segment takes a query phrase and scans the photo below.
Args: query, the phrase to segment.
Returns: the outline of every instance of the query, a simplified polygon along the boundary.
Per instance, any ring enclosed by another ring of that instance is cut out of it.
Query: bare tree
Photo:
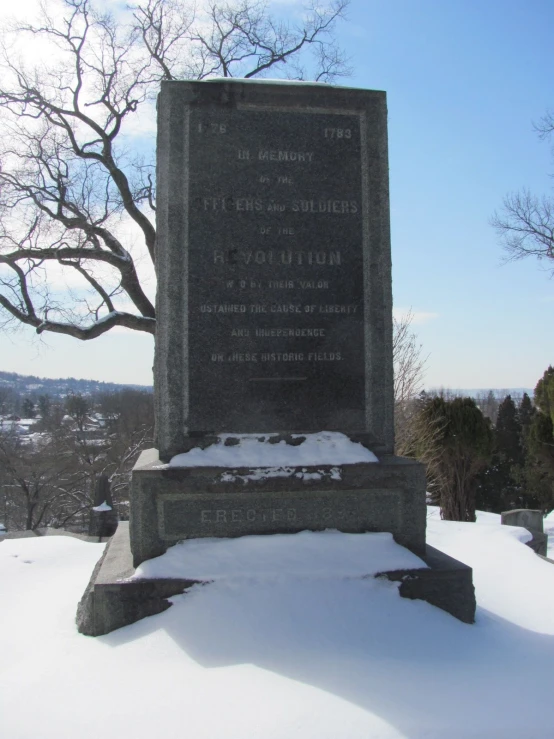
[[[400,453],[406,456],[415,458],[425,465],[428,497],[434,505],[441,505],[442,492],[445,488],[447,481],[443,464],[444,452],[442,444],[445,424],[444,420],[438,416],[432,417],[424,411],[432,400],[433,396],[423,393],[410,403],[410,413],[402,441],[403,447]]]
[[[411,328],[413,317],[413,312],[409,311],[399,319],[393,318],[393,349],[394,383],[395,441],[397,453],[401,455],[405,454],[409,455],[412,447],[413,421],[416,411],[415,401],[422,388],[426,357],[422,357],[422,346],[418,343],[417,338]]]
[[[153,397],[151,393],[128,388],[117,393],[100,395],[98,406],[106,422],[106,432],[107,446],[101,472],[108,476],[114,502],[122,519],[128,517],[128,502],[132,468],[140,452],[153,445],[154,425]]]
[[[502,211],[494,214],[491,222],[496,230],[509,261],[522,259],[528,257],[534,257],[541,261],[546,260],[546,268],[554,274],[554,199],[551,195],[537,196],[525,189],[520,192],[507,195],[504,199]],[[544,140],[550,139],[554,132],[554,112],[550,111],[534,126],[540,138]]]
[[[343,17],[350,0],[332,0],[328,5],[313,1],[302,9],[302,21],[295,25],[272,16],[266,0],[239,0],[235,2],[209,2],[204,13],[197,15],[179,0],[150,0],[144,5],[134,7],[134,18],[143,43],[162,79],[204,79],[214,76],[251,78],[264,75],[271,69],[290,79],[303,79],[310,78],[320,81],[328,81],[349,73],[344,56],[331,40],[336,20]],[[301,52],[310,49],[313,63],[309,66]]]
[[[115,16],[99,11],[90,0],[60,0],[60,4],[44,3],[40,20],[35,24],[17,24],[3,43],[0,91],[0,123],[4,129],[0,147],[0,307],[2,322],[17,321],[34,327],[38,333],[54,332],[88,340],[119,326],[154,334],[156,310],[140,276],[141,262],[154,263],[156,235],[153,220],[155,205],[153,145],[142,146],[142,154],[129,152],[129,131],[140,110],[149,110],[161,80],[264,76],[269,73],[296,79],[313,78],[327,82],[347,72],[344,58],[335,45],[333,33],[337,21],[344,18],[349,0],[331,0],[304,5],[297,24],[273,17],[265,0],[213,1],[201,13],[180,0],[146,0]],[[47,45],[39,64],[32,68],[18,58],[16,41],[22,39]]]
[[[5,523],[9,529],[32,530],[46,526],[59,526],[86,509],[89,504],[83,472],[76,463],[76,458],[65,450],[58,437],[45,435],[33,441],[19,438],[15,433],[0,432],[0,465],[3,471],[2,477],[3,493],[5,501]]]
[[[128,499],[131,470],[138,454],[153,443],[153,413],[151,393],[127,390],[112,396],[112,413],[106,426],[93,428],[89,403],[79,396],[70,396],[66,401],[68,416],[63,422],[48,424],[44,431],[35,432],[32,436],[20,436],[10,426],[6,430],[0,429],[0,499],[3,503],[2,521],[11,529],[34,529],[45,526],[63,527],[68,526],[77,530],[86,530],[97,479],[102,475],[108,478],[116,506],[121,516],[126,517],[128,513]]]

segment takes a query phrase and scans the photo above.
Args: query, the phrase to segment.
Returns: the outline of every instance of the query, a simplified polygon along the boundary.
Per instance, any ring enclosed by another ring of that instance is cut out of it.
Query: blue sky
[[[501,387],[534,386],[548,364],[554,361],[552,330],[554,314],[554,284],[537,262],[523,261],[501,266],[502,254],[489,220],[505,194],[525,186],[540,193],[552,187],[547,171],[554,171],[548,144],[539,141],[531,126],[554,102],[552,79],[553,55],[554,3],[540,1],[432,0],[353,2],[349,24],[341,29],[341,37],[353,55],[353,85],[388,91],[394,306],[438,315],[414,327],[428,357],[426,381],[427,386],[472,387]]]
[[[538,262],[528,260],[502,265],[503,255],[489,220],[505,194],[525,187],[542,194],[553,186],[547,172],[554,170],[549,143],[540,142],[531,126],[549,107],[554,108],[553,67],[554,2],[547,0],[352,0],[348,22],[339,29],[340,41],[352,57],[353,76],[342,84],[388,91],[394,304],[397,311],[412,309],[416,319],[413,326],[427,358],[426,387],[482,388],[533,387],[554,356],[552,329],[554,314],[554,283]],[[26,374],[85,377],[120,382],[151,384],[152,337],[123,332],[85,343],[56,335],[38,343],[29,330],[9,336],[0,335],[0,368]]]

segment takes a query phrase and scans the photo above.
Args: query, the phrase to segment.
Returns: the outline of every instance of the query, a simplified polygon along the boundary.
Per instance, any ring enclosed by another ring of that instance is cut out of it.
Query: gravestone
[[[114,509],[111,493],[111,488],[108,476],[104,474],[99,474],[96,480],[94,494],[93,506],[90,514],[88,535],[101,538],[113,536],[118,526],[118,518],[117,513]]]
[[[393,456],[392,312],[386,105],[386,93],[313,84],[272,84],[241,81],[163,82],[158,104],[157,314],[155,387],[158,452],[144,453],[134,469],[130,529],[135,564],[162,553],[169,545],[183,538],[288,532],[334,528],[346,531],[390,531],[399,542],[421,553],[425,546],[425,483],[422,465]],[[221,434],[272,434],[297,444],[306,433],[339,432],[378,455],[381,462],[344,465],[338,473],[329,465],[267,477],[209,467],[163,468],[175,455],[216,443]]]
[[[534,531],[543,533],[543,515],[541,510],[529,509],[514,509],[512,510],[501,512],[501,524],[522,527]]]
[[[515,509],[508,511],[501,512],[501,524],[526,528],[532,535],[532,539],[525,544],[542,557],[546,557],[548,546],[548,535],[544,533],[543,526],[543,515],[541,510],[531,509]]]

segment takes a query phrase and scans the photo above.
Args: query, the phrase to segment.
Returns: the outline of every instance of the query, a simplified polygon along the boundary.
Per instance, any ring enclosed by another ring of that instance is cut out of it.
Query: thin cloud
[[[126,117],[123,128],[124,135],[130,138],[135,137],[154,137],[157,129],[156,111],[155,104],[148,102],[142,103],[137,112]]]
[[[401,320],[409,316],[411,317],[411,325],[423,325],[439,317],[439,314],[435,312],[422,311],[412,310],[413,309],[394,308],[393,313],[395,320]]]

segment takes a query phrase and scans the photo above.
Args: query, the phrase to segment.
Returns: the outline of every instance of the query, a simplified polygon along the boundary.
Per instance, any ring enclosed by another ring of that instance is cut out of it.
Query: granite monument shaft
[[[158,192],[166,210],[158,216],[161,280],[181,281],[158,294],[159,325],[156,354],[159,453],[163,460],[190,446],[189,439],[224,432],[309,432],[334,429],[366,440],[375,450],[392,452],[392,367],[386,347],[391,346],[390,248],[388,230],[388,186],[385,95],[380,92],[292,85],[188,84],[187,88],[169,83],[163,86],[160,101]]]

